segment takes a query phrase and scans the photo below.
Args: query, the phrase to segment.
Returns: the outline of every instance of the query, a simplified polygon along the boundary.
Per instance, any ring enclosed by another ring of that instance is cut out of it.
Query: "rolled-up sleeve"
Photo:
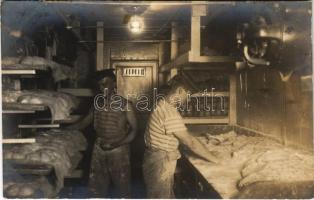
[[[167,116],[164,123],[165,126],[165,130],[167,135],[180,132],[186,131],[187,129],[180,114],[179,114],[177,110],[173,110],[170,116]]]

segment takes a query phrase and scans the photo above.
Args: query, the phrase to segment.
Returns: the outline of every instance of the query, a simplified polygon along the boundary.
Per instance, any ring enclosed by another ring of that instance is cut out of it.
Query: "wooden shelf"
[[[77,169],[79,170],[75,170],[73,171],[69,174],[64,177],[66,178],[81,178],[83,175],[83,170]]]
[[[35,111],[33,110],[3,110],[2,113],[5,114],[28,114],[35,113]]]
[[[60,126],[60,124],[20,124],[19,123],[18,128],[22,129],[26,129],[41,128],[59,128]]]
[[[69,117],[69,118],[62,120],[55,120],[55,122],[62,123],[73,123],[77,121],[81,118],[81,115],[72,115],[70,116]]]
[[[2,139],[2,143],[5,144],[20,144],[31,143],[35,143],[36,141],[36,139],[34,138],[15,138],[11,139]]]
[[[42,76],[47,74],[50,73],[51,70],[45,69],[30,69],[24,68],[26,69],[21,68],[23,69],[2,69],[1,71],[2,75],[9,76],[19,76],[21,78],[33,78],[37,76]]]
[[[62,120],[54,120],[54,122],[62,124],[69,124],[74,123],[80,119],[81,117],[81,115],[73,115],[69,116],[69,118]],[[38,118],[37,121],[50,121],[53,119],[49,118]]]
[[[219,117],[213,118],[215,117],[209,118],[192,117],[184,117],[183,120],[185,124],[228,124],[229,122],[229,118],[228,116],[226,117]]]
[[[36,70],[32,69],[27,69],[29,70],[25,69],[4,69],[6,70],[1,70],[3,76],[4,75],[34,75],[36,74]]]
[[[195,67],[200,68],[209,68],[226,69],[230,68],[230,65],[234,65],[234,63],[239,59],[235,57],[223,56],[196,56],[191,53],[191,51],[188,52],[183,54],[179,56],[170,62],[160,67],[160,71],[163,72],[169,71],[173,68],[181,68],[185,69],[186,67],[194,69],[194,66],[190,66],[195,64]],[[226,64],[230,64],[227,67]]]
[[[43,111],[47,109],[47,106],[40,104],[31,104],[13,103],[3,103],[3,113],[32,113],[36,111]]]
[[[75,96],[84,97],[90,97],[94,96],[94,94],[92,90],[88,88],[61,88],[57,90],[60,92],[62,92],[71,94]]]

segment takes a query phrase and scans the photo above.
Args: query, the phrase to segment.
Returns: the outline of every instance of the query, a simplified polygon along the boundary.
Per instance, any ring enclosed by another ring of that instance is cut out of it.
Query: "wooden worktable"
[[[215,164],[204,160],[191,153],[189,149],[182,148],[182,159],[181,166],[185,165],[189,168],[184,168],[186,173],[189,169],[194,171],[189,174],[195,174],[196,178],[196,181],[192,183],[193,179],[187,181],[195,191],[200,193],[200,198],[221,198],[225,199],[236,198],[314,198],[314,180],[305,180],[297,179],[286,182],[274,181],[259,181],[250,184],[241,189],[238,189],[238,184],[241,179],[241,171],[251,156],[257,155],[261,152],[284,149],[293,151],[295,150],[301,154],[308,155],[312,155],[312,152],[306,152],[300,149],[284,148],[281,144],[268,138],[264,137],[239,136],[236,140],[232,139],[232,143],[228,144],[221,149],[217,148],[213,145],[207,146],[207,142],[205,138],[199,135],[198,138],[202,143],[214,152],[216,152],[221,159],[219,164]],[[236,149],[230,149],[230,145]],[[201,192],[207,190],[210,192]],[[194,197],[192,192],[190,196]],[[234,137],[231,133],[231,138]],[[227,156],[229,154],[229,150],[231,155]]]
[[[265,198],[267,199],[272,198],[278,198],[280,199],[285,198],[306,199],[314,197],[314,180],[310,181],[297,181],[288,183],[284,182],[258,182],[248,186],[240,191],[237,187],[238,183],[241,178],[240,170],[245,162],[239,160],[238,162],[234,161],[227,161],[220,164],[214,164],[203,160],[194,156],[187,154],[183,155],[183,157],[191,166],[209,185],[211,187],[218,193],[220,197],[224,199],[239,198],[258,198],[256,199]]]
[[[221,197],[225,199],[227,198],[231,198],[238,194],[240,192],[237,188],[237,183],[240,179],[241,178],[240,169],[242,165],[241,163],[236,163],[230,164],[232,163],[213,164],[211,163],[187,154],[183,156],[189,161],[189,162],[199,173],[216,191]]]

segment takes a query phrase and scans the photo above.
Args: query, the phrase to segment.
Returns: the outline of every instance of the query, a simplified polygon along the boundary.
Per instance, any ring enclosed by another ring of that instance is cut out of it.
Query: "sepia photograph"
[[[241,199],[314,199],[313,83],[312,32],[312,1],[97,1],[56,1],[52,0],[24,1],[2,0],[0,13],[1,55],[1,104],[0,191],[1,198],[10,199]]]

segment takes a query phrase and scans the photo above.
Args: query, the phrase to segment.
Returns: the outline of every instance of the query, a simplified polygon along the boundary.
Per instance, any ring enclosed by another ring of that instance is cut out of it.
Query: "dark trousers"
[[[147,194],[147,198],[157,198],[164,199],[175,198],[173,190],[175,169],[176,169],[177,160],[181,155],[177,153],[170,153],[163,151],[154,151],[146,150],[144,156],[143,171]]]
[[[92,157],[90,174],[89,185],[90,190],[94,198],[105,198],[108,193],[108,189],[111,182],[112,184],[117,198],[130,198],[130,178],[131,180],[130,171],[130,150],[128,145],[121,146],[112,150],[104,151],[97,143],[94,146]]]

